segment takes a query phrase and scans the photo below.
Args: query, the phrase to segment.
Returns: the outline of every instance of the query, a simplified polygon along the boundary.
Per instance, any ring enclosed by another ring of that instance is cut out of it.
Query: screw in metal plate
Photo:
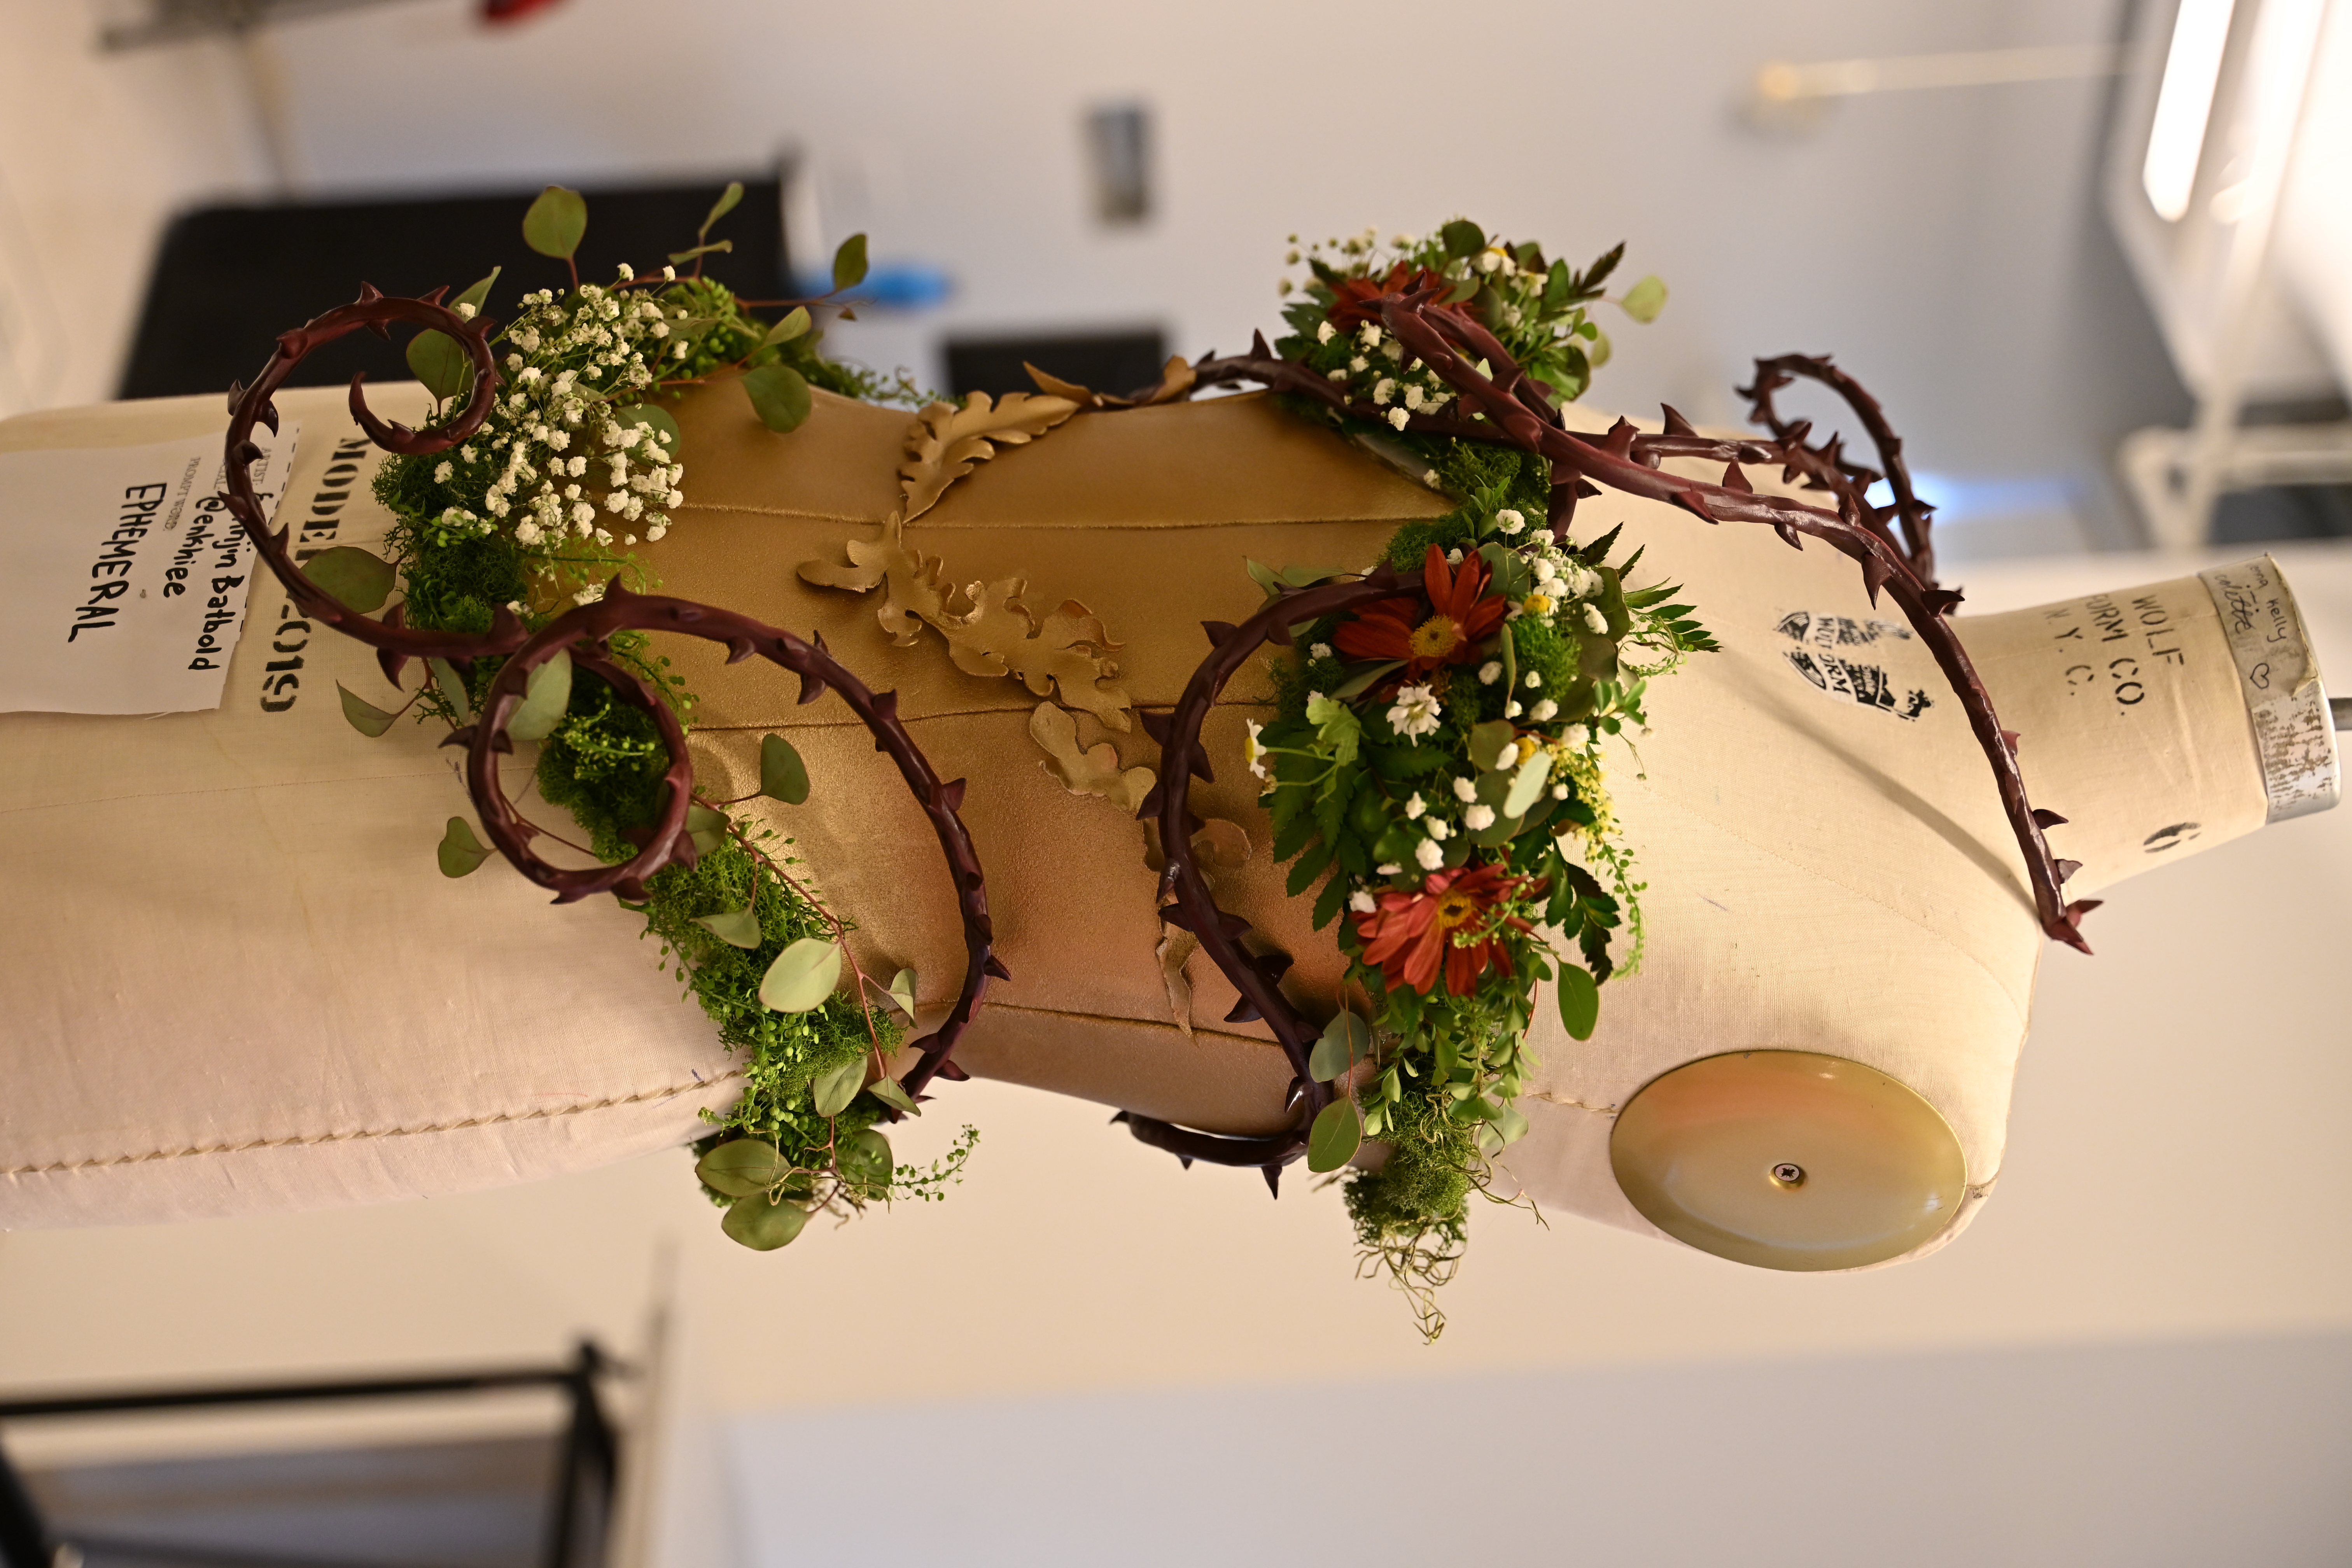
[[[1771,1166],[1769,1173],[1772,1181],[1782,1187],[1792,1188],[1800,1186],[1806,1181],[1806,1173],[1801,1166],[1792,1162],[1782,1162]]]

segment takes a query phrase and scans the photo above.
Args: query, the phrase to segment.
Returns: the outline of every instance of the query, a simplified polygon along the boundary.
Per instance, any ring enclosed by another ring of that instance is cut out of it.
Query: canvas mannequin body
[[[312,641],[321,700],[266,737],[240,708],[257,641],[247,636],[223,713],[148,721],[6,716],[12,742],[69,752],[68,777],[10,773],[11,807],[42,816],[51,847],[12,852],[17,877],[91,879],[16,944],[11,995],[49,986],[48,1028],[18,1037],[37,1093],[7,1123],[6,1224],[63,1224],[357,1201],[488,1184],[614,1159],[693,1135],[698,1110],[731,1100],[725,1053],[609,906],[556,910],[500,867],[456,885],[428,873],[430,840],[464,797],[422,731],[365,742],[342,725],[331,684],[385,697],[372,655],[330,636]],[[1641,972],[1605,986],[1601,1029],[1584,1045],[1539,1022],[1532,1131],[1507,1171],[1550,1206],[1644,1230],[1607,1160],[1612,1118],[1644,1084],[1690,1059],[1749,1048],[1812,1050],[1873,1066],[1927,1097],[1959,1142],[1972,1205],[1998,1176],[2011,1080],[2043,941],[1986,763],[1929,659],[1840,557],[1622,497],[1584,502],[1580,538],[1620,522],[1649,549],[1641,577],[1673,576],[1725,647],[1653,686],[1651,734],[1609,753],[1610,782],[1648,885],[1649,953]],[[682,407],[690,500],[650,561],[667,590],[824,637],[874,688],[899,690],[902,713],[943,776],[971,779],[964,812],[987,868],[1000,950],[1012,971],[957,1053],[967,1068],[1218,1131],[1276,1128],[1289,1070],[1260,1030],[1222,1023],[1234,993],[1195,958],[1189,1037],[1171,1022],[1143,829],[1117,807],[1063,790],[1026,732],[1038,699],[1019,682],[962,674],[934,637],[894,647],[865,598],[809,587],[793,569],[873,531],[893,506],[904,414],[825,399],[803,430],[781,439],[707,393]],[[1241,559],[1354,567],[1374,558],[1398,523],[1451,503],[1358,450],[1253,398],[1080,416],[958,483],[908,533],[957,582],[1025,577],[1033,609],[1076,598],[1105,620],[1135,702],[1170,702],[1203,651],[1200,621],[1240,618],[1260,601]],[[2021,752],[2034,801],[2070,818],[2053,843],[2081,862],[2070,897],[2263,825],[2263,778],[2209,595],[2193,577],[2156,592],[2182,660],[2150,655],[2138,702],[2118,704],[2114,669],[2085,684],[2038,613],[1961,625]],[[674,649],[698,694],[698,777],[719,796],[747,794],[763,731],[791,735],[819,784],[807,805],[772,811],[881,964],[916,967],[925,1002],[945,1000],[961,959],[944,874],[863,731],[828,703],[803,709],[782,674]],[[1269,690],[1255,671],[1229,689],[1207,732],[1217,781],[1196,788],[1196,810],[1242,825],[1254,850],[1217,895],[1297,957],[1293,993],[1328,1007],[1341,960],[1281,887],[1239,741]],[[224,896],[181,910],[213,940],[68,996],[38,976],[106,944],[138,901],[207,884]],[[340,394],[309,395],[292,495],[325,453]],[[89,801],[73,776],[167,776],[183,798]],[[138,1020],[170,995],[188,1047],[159,1073]],[[154,424],[218,418],[207,399],[104,416]],[[199,791],[217,837],[167,841]],[[155,1103],[96,1107],[108,1083],[151,1083]],[[1125,766],[1157,760],[1139,730],[1116,738]],[[261,984],[288,987],[265,1016],[250,1005]]]

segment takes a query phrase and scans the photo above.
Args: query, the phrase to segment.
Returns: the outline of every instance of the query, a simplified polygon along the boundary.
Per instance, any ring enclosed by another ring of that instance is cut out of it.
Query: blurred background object
[[[504,263],[494,310],[555,272],[511,241],[522,204],[551,181],[591,193],[590,266],[678,249],[730,173],[749,187],[712,268],[749,291],[802,292],[850,233],[872,236],[871,306],[833,329],[835,348],[947,391],[1017,389],[1021,361],[1112,389],[1275,324],[1286,237],[1430,227],[1463,211],[1580,262],[1619,240],[1674,292],[1654,325],[1622,330],[1591,403],[1735,426],[1754,355],[1829,350],[1884,397],[1941,521],[1939,550],[1979,611],[2168,574],[2120,550],[2200,537],[2200,485],[2227,540],[2352,533],[2328,446],[2352,358],[2352,25],[2315,0],[1879,0],[1582,7],[1500,0],[1463,17],[1391,0],[1268,5],[803,7],[741,0],[176,5],[161,0],[0,0],[0,415],[154,389],[220,391],[265,358],[271,335],[358,289],[463,286]],[[621,1563],[752,1565],[855,1552],[877,1562],[1412,1561],[1562,1547],[1636,1563],[2144,1564],[2344,1561],[2352,1276],[2338,954],[2352,818],[2342,813],[2137,881],[2103,911],[2098,960],[2054,952],[2045,967],[2002,1193],[1962,1245],[1905,1268],[1835,1279],[1764,1275],[1599,1229],[1483,1214],[1445,1341],[1424,1352],[1385,1291],[1351,1281],[1336,1197],[1145,1160],[1090,1107],[980,1082],[955,1090],[984,1142],[953,1201],[830,1237],[823,1258],[740,1254],[665,1156],[561,1183],[392,1208],[0,1238],[0,1397],[534,1363],[581,1333],[644,1361],[648,1293],[679,1302],[670,1394],[623,1408]],[[5,1435],[28,1473],[415,1444],[540,1443],[555,1411],[468,1424],[84,1427],[25,1420]],[[2317,542],[2284,552],[2327,661],[2352,662],[2352,575]],[[1428,1503],[1365,1499],[1400,1445],[1437,1444],[1468,1479]],[[532,1561],[514,1502],[469,1550]],[[350,1526],[333,1562],[388,1563],[404,1550]],[[478,1480],[521,1473],[482,1450]]]

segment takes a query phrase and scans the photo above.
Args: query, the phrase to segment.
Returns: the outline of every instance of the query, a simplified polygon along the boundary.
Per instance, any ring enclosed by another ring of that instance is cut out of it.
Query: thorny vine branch
[[[267,529],[249,468],[261,451],[250,439],[256,425],[278,428],[273,396],[310,351],[363,327],[387,337],[390,322],[407,321],[446,333],[459,343],[473,364],[475,394],[451,423],[422,432],[376,417],[364,402],[362,374],[352,379],[350,404],[353,417],[378,446],[401,454],[432,453],[457,446],[478,429],[499,382],[488,317],[463,318],[438,303],[446,289],[419,299],[389,298],[364,285],[359,300],[282,334],[269,362],[250,387],[231,388],[225,502],[302,613],[376,648],[386,677],[395,684],[409,658],[443,658],[464,668],[478,658],[504,658],[475,722],[455,731],[444,744],[466,746],[466,783],[490,841],[526,878],[570,902],[601,891],[642,900],[646,879],[671,864],[692,865],[698,856],[687,828],[693,774],[683,724],[649,682],[608,658],[610,639],[623,630],[673,632],[728,645],[730,664],[756,654],[800,676],[802,704],[835,691],[875,736],[876,749],[888,754],[932,825],[955,882],[968,967],[955,1004],[938,1029],[914,1043],[921,1057],[901,1085],[912,1096],[937,1076],[961,1078],[950,1055],[981,1003],[990,978],[1011,978],[994,949],[982,868],[959,813],[965,781],[941,782],[898,714],[896,692],[875,693],[830,655],[820,636],[807,641],[739,614],[676,598],[632,594],[615,581],[600,600],[568,611],[533,636],[511,610],[499,608],[486,634],[443,632],[406,626],[397,605],[378,620],[352,610],[309,578],[291,556],[288,528]],[[649,714],[669,754],[665,807],[633,858],[615,866],[572,869],[556,867],[535,855],[530,844],[545,832],[519,815],[499,784],[498,758],[514,748],[506,728],[526,692],[530,672],[562,653],[605,681],[619,700]]]

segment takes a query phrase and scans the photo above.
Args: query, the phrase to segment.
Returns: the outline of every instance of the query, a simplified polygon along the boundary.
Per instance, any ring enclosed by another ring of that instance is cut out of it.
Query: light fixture
[[[2143,186],[2155,211],[2168,222],[2178,222],[2188,211],[2222,65],[2235,0],[2181,0],[2176,17],[2142,171]]]

